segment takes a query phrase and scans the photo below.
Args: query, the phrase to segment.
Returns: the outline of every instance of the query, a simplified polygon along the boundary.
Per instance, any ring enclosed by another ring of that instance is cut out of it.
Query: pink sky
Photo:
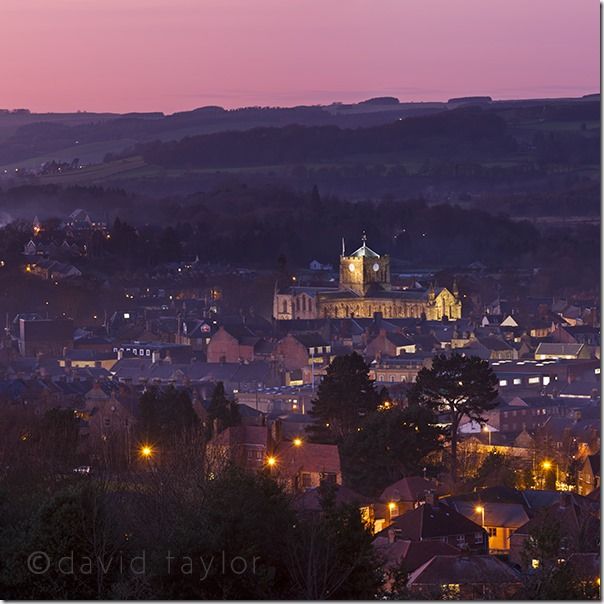
[[[445,100],[452,96],[488,94],[496,98],[575,96],[599,91],[599,4],[597,0],[0,0],[0,108],[28,107],[33,111],[178,111],[215,103],[227,107],[254,105],[287,105],[355,101],[378,95],[394,95],[404,100]]]

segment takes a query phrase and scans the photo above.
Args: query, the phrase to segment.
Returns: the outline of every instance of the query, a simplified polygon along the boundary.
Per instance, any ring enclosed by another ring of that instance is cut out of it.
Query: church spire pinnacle
[[[363,246],[366,246],[367,239],[366,232],[367,231],[363,230],[362,237],[362,242]]]
[[[344,257],[345,255],[345,241],[343,236],[342,239],[342,247],[341,256]]]

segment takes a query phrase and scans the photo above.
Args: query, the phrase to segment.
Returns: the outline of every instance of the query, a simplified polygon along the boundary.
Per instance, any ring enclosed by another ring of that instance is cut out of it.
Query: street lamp
[[[293,439],[293,445],[297,447],[300,447],[303,443],[302,439],[298,437],[297,437]]]
[[[483,505],[479,505],[475,507],[475,512],[480,513],[481,515],[481,524],[482,528],[484,528],[485,522],[485,509]]]
[[[149,445],[141,445],[139,452],[140,456],[145,459],[150,459],[153,455],[154,452],[152,447]]]
[[[266,460],[266,462],[269,467],[273,467],[276,465],[277,461],[276,457],[272,456],[268,456]]]
[[[491,445],[491,431],[487,425],[486,425],[484,426],[483,427],[483,431],[488,433],[488,443],[490,447]]]

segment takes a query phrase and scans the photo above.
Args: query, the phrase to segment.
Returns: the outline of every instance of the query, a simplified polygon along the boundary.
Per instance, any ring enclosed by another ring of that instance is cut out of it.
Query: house
[[[589,346],[599,346],[600,342],[600,330],[594,327],[587,325],[578,325],[576,326],[562,325],[557,326],[552,335],[555,341],[566,344],[585,344]]]
[[[280,441],[274,450],[275,463],[273,473],[284,485],[289,492],[301,492],[318,487],[324,482],[340,485],[342,481],[340,458],[337,445],[310,443],[301,438],[295,438],[291,441]]]
[[[365,355],[371,358],[380,358],[383,356],[396,357],[402,354],[414,354],[416,351],[416,346],[414,342],[403,334],[388,332],[384,329],[380,329],[379,334],[369,341],[365,349]]]
[[[108,394],[97,382],[85,396],[85,410],[81,415],[84,423],[81,432],[86,445],[95,459],[108,465],[128,465],[132,460],[132,453],[136,444],[133,437],[133,430],[137,421],[136,414],[136,397],[131,397],[125,394],[119,395],[112,389]]]
[[[393,580],[392,573],[402,569],[408,576],[435,556],[440,555],[457,555],[461,553],[459,549],[448,544],[436,541],[414,541],[396,538],[393,529],[374,538],[373,547],[383,563],[383,567],[387,577],[385,587],[387,591],[392,585]]]
[[[277,419],[270,427],[266,425],[241,425],[228,427],[212,438],[208,445],[208,454],[219,469],[227,460],[245,469],[257,471],[268,470],[289,492],[298,493],[318,487],[325,482],[339,485],[342,481],[340,458],[337,446],[307,442],[301,437],[295,437],[292,441],[283,439],[281,422]]]
[[[404,354],[395,358],[391,357],[372,361],[370,365],[369,377],[379,383],[395,383],[414,382],[420,370],[425,367],[430,368],[432,363],[433,353],[420,352],[413,354]]]
[[[221,326],[211,338],[207,346],[207,359],[209,363],[226,363],[249,362],[255,360],[255,349],[261,341],[261,338],[257,337],[251,329],[242,324],[238,325]]]
[[[385,488],[379,497],[380,501],[388,506],[391,518],[395,517],[415,508],[421,503],[425,502],[426,492],[436,492],[437,486],[434,481],[418,476],[404,477]]]
[[[208,444],[208,457],[218,470],[227,462],[231,462],[247,470],[259,471],[267,467],[267,461],[273,453],[273,442],[270,430],[265,426],[240,425],[228,427],[212,438]]]
[[[331,346],[320,334],[313,332],[314,333],[294,334],[290,334],[280,340],[275,347],[275,356],[281,366],[287,370],[301,369],[313,365],[323,366],[328,365],[331,361],[332,356]]]
[[[541,342],[538,346],[535,352],[535,360],[540,361],[554,359],[588,359],[592,357],[590,348],[586,344],[559,343]]]
[[[312,260],[309,264],[309,269],[313,271],[329,271],[333,270],[333,266],[330,264],[323,264],[319,262],[316,260]]]
[[[395,537],[415,541],[440,541],[456,547],[461,550],[476,553],[486,553],[488,548],[488,535],[483,527],[458,512],[446,504],[436,501],[433,493],[426,496],[426,503],[393,519],[391,525],[379,534],[383,535],[384,531],[393,530]]]
[[[72,319],[53,319],[31,318],[19,318],[19,328],[18,343],[19,351],[22,356],[35,356],[41,353],[59,357],[63,355],[64,348],[72,348],[74,328]]]
[[[51,259],[41,258],[42,259],[31,260],[25,267],[25,272],[36,276],[46,280],[51,280],[58,281],[82,276],[82,272],[73,265],[59,262]]]
[[[510,549],[510,537],[513,532],[530,520],[524,505],[511,502],[500,502],[466,501],[453,498],[449,502],[454,509],[468,518],[483,525],[489,536],[489,554],[508,554]]]
[[[109,370],[114,366],[117,361],[117,353],[109,351],[110,352],[84,349],[72,349],[65,351],[62,359],[59,359],[59,365],[62,367],[85,368],[93,367],[94,368],[101,368]]]
[[[459,352],[468,356],[477,356],[485,360],[493,360],[497,361],[508,360],[518,360],[518,351],[506,341],[494,336],[485,336],[474,339],[470,339],[468,345],[459,349]]]
[[[599,503],[571,493],[555,493],[557,501],[544,507],[527,522],[511,534],[509,559],[511,563],[525,569],[536,568],[544,562],[543,560],[523,560],[524,544],[533,531],[539,531],[541,526],[549,526],[552,522],[559,526],[561,532],[560,551],[551,554],[558,558],[564,559],[573,553],[589,553],[599,551],[600,520],[599,515]]]
[[[598,451],[598,454],[586,456],[578,472],[577,489],[579,495],[588,495],[600,487],[600,475],[601,455]]]
[[[353,505],[359,509],[362,518],[369,523],[373,522],[374,518],[374,505],[372,500],[364,496],[345,486],[336,483],[331,485],[330,494],[333,494],[333,501],[336,507],[347,505]],[[313,514],[318,514],[322,512],[322,497],[324,494],[320,488],[313,488],[298,493],[294,498],[292,502],[292,506],[295,511],[300,514],[310,513]]]
[[[412,595],[419,599],[452,600],[475,600],[506,599],[513,598],[521,587],[520,576],[515,570],[494,556],[484,555],[467,556],[455,555],[436,555],[427,562],[415,570],[409,577],[407,586]]]

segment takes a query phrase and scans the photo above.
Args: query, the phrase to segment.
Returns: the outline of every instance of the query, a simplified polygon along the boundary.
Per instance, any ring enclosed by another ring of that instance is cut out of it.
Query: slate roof
[[[318,333],[306,333],[302,334],[297,334],[293,336],[297,340],[306,348],[316,347],[320,347],[329,346],[328,342]]]
[[[372,500],[343,485],[334,485],[335,501],[336,505],[354,504],[358,507],[372,505]],[[293,501],[293,508],[298,511],[302,511],[321,512],[321,496],[318,488],[314,488],[306,491],[296,496]]]
[[[390,568],[399,566],[402,562],[406,572],[411,573],[437,555],[456,555],[460,554],[460,550],[453,546],[443,542],[435,541],[414,541],[398,539],[391,542],[385,537],[378,537],[373,541],[374,548],[385,562],[385,566]]]
[[[278,469],[289,474],[295,474],[303,470],[307,472],[334,473],[341,473],[340,458],[337,445],[322,444],[306,442],[297,447],[293,443],[284,441],[279,444],[276,451],[276,455],[278,460]]]
[[[222,445],[230,447],[241,445],[260,445],[268,449],[270,444],[270,430],[265,426],[238,425],[228,427],[219,434],[212,440],[212,444],[217,445]]]
[[[494,556],[484,555],[465,556],[457,555],[436,555],[410,575],[408,585],[435,585],[458,584],[462,585],[473,584],[498,584],[520,583],[519,574],[509,566]]]
[[[395,529],[402,539],[417,540],[430,539],[456,535],[483,532],[483,528],[479,525],[445,504],[439,503],[434,506],[426,503],[395,518],[390,528]],[[384,529],[380,534],[389,529]]]
[[[375,252],[367,246],[365,242],[363,242],[362,246],[352,253],[349,257],[361,257],[380,258],[380,255]]]
[[[579,354],[584,346],[584,344],[574,344],[552,343],[545,342],[539,344],[535,352],[535,356],[541,355],[560,356],[575,356]]]
[[[379,498],[381,502],[398,501],[408,501],[413,502],[423,498],[426,491],[432,490],[436,490],[436,483],[432,481],[419,476],[411,476],[399,480],[385,488]]]
[[[528,522],[529,517],[523,505],[516,503],[481,502],[484,509],[484,522],[485,526],[496,527],[503,527],[515,529]],[[468,518],[481,523],[481,514],[476,511],[476,502],[466,501],[453,501],[451,504],[456,510]]]

